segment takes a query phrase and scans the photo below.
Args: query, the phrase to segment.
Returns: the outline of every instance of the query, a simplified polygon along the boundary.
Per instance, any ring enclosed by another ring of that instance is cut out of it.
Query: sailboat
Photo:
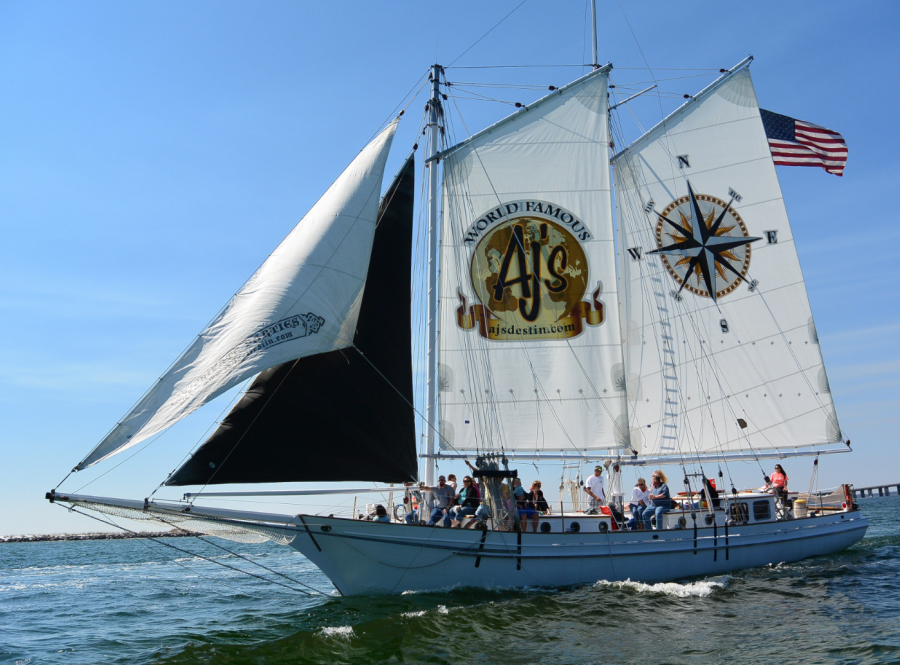
[[[601,66],[455,145],[442,146],[444,70],[432,67],[426,131],[431,144],[425,162],[429,224],[427,331],[413,330],[410,299],[415,149],[381,197],[382,179],[399,116],[373,139],[222,311],[75,470],[86,469],[152,437],[243,381],[253,381],[210,437],[164,480],[164,487],[201,486],[179,500],[109,498],[51,491],[46,498],[73,508],[156,522],[237,541],[272,541],[293,548],[317,565],[342,594],[391,594],[452,586],[551,587],[627,579],[651,583],[791,561],[842,550],[861,540],[868,527],[847,484],[828,500],[809,495],[806,502],[763,491],[738,492],[725,478],[728,462],[822,455],[850,451],[837,419],[793,238],[749,69],[751,57],[733,67],[626,148],[615,153],[610,130],[609,76],[613,65]],[[602,464],[612,472],[606,504],[594,512],[561,505],[540,518],[540,530],[529,532],[506,497],[517,474],[515,460]],[[210,485],[325,482],[381,482],[375,489],[398,497],[384,522],[355,507],[352,515],[263,513],[204,505],[204,498],[259,498],[367,491],[371,489],[210,491]],[[419,459],[424,460],[423,485],[433,487],[436,460],[473,459],[485,509],[457,529],[426,525],[429,493],[420,489]],[[685,496],[644,530],[626,529],[620,486],[622,468],[675,464],[684,470]],[[418,453],[411,347],[415,333],[428,341],[424,452]],[[710,474],[720,491],[716,501],[707,490]]]

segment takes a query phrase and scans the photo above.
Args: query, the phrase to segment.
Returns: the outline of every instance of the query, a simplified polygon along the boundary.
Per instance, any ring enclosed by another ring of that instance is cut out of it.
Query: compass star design
[[[703,214],[697,196],[688,182],[689,196],[673,203],[663,214],[654,211],[660,221],[660,228],[667,223],[676,233],[668,233],[674,242],[666,246],[661,246],[647,253],[679,257],[676,266],[688,264],[682,280],[664,258],[669,270],[680,283],[676,298],[687,285],[690,278],[695,275],[702,280],[706,288],[706,294],[689,286],[689,290],[712,298],[713,302],[717,302],[716,279],[718,275],[727,282],[728,273],[734,273],[729,291],[744,279],[749,263],[749,247],[746,251],[744,260],[732,252],[761,238],[748,236],[739,216],[729,209],[735,198],[730,199],[716,216],[716,208],[724,205],[717,199],[699,194],[699,199],[713,203],[715,208],[707,215]],[[689,203],[689,219],[682,211],[680,225],[665,215],[684,203]],[[727,235],[735,226],[722,226],[728,212],[739,223],[744,234],[740,236]],[[732,262],[737,263],[743,270],[738,270]]]

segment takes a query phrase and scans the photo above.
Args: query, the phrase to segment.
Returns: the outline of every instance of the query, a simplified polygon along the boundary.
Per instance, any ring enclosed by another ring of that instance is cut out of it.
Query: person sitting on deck
[[[787,496],[787,491],[788,477],[780,464],[775,464],[775,470],[770,477],[769,482],[774,494],[783,501]]]
[[[446,479],[442,474],[438,479],[438,485],[435,487],[420,486],[423,490],[431,492],[434,498],[434,505],[428,523],[429,526],[433,526],[442,520],[444,526],[449,526],[450,522],[449,512],[455,498],[455,493],[451,487],[446,483]]]
[[[642,527],[641,518],[649,503],[649,491],[644,478],[639,478],[633,490],[631,500],[629,507],[631,514],[631,518],[627,524],[629,530]]]
[[[670,491],[666,483],[667,479],[665,475],[661,470],[657,470],[652,475],[652,486],[649,491],[649,503],[647,509],[643,511],[642,520],[645,530],[651,529],[651,519],[656,517],[656,530],[662,530],[662,515],[670,510],[672,504],[671,499]]]
[[[708,500],[711,501],[712,508],[719,508],[721,504],[721,500],[718,492],[712,481],[708,478],[704,478],[704,483],[705,491],[701,491],[701,501],[706,501],[708,496]]]
[[[459,528],[462,520],[466,517],[475,515],[480,502],[480,496],[478,490],[470,476],[465,476],[463,480],[463,486],[456,498],[456,500],[459,506],[453,515],[451,526],[455,528]]]
[[[526,492],[522,486],[520,479],[517,478],[513,480],[518,513],[523,532],[527,531],[528,520],[531,519],[533,532],[537,532],[539,520],[539,513],[534,504],[534,492]],[[540,483],[538,482],[537,494],[540,500],[544,497],[540,490]],[[534,491],[534,484],[532,488]]]
[[[594,474],[585,481],[584,487],[585,491],[590,497],[590,502],[588,514],[598,514],[602,504],[605,500],[604,482],[602,476],[603,467],[600,465],[595,466]]]
[[[390,517],[388,516],[386,508],[380,504],[375,506],[375,516],[372,521],[379,522],[390,523]]]

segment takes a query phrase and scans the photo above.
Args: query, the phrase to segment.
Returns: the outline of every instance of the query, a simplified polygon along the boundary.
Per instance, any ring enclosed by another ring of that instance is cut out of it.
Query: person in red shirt
[[[775,471],[771,474],[770,481],[771,485],[776,496],[783,498],[787,496],[788,477],[783,468],[780,464],[775,464]]]

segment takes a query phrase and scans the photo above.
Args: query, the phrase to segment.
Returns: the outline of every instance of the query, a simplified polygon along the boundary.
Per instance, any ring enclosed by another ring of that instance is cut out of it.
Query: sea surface
[[[652,585],[604,582],[557,590],[460,589],[389,597],[340,597],[314,565],[287,547],[230,543],[216,540],[239,557],[195,538],[170,538],[163,541],[188,553],[145,540],[88,541],[0,544],[0,663],[244,664],[405,662],[470,664],[587,663],[726,663],[900,663],[900,497],[861,499],[862,509],[871,522],[864,541],[840,554],[715,577]],[[245,570],[285,585],[239,573]]]

